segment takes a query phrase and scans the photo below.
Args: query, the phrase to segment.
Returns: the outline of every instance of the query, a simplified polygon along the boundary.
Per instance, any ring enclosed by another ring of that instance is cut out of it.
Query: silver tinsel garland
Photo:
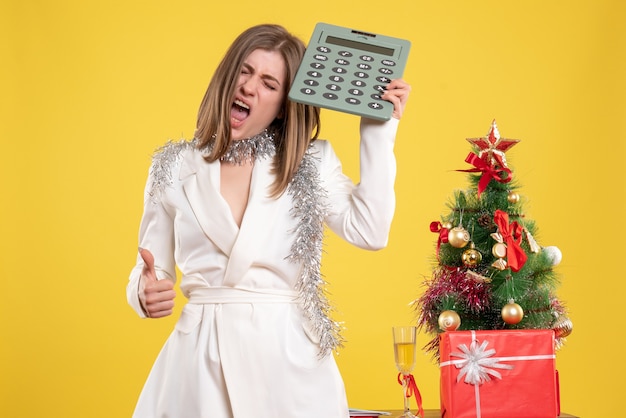
[[[332,351],[342,346],[343,340],[340,334],[340,325],[331,319],[331,308],[325,291],[326,283],[321,274],[321,261],[324,232],[324,220],[328,211],[324,203],[327,191],[321,186],[319,174],[310,148],[303,158],[300,165],[288,187],[288,192],[294,202],[290,212],[298,221],[295,232],[295,237],[288,260],[302,265],[296,288],[300,296],[301,306],[315,333],[320,339],[320,357],[326,356]],[[169,142],[155,152],[150,174],[152,183],[148,193],[153,203],[157,202],[165,188],[173,184],[171,170],[173,165],[179,161],[184,151],[197,147],[198,140]],[[232,142],[228,150],[221,160],[232,163],[240,164],[244,162],[273,157],[276,151],[273,135],[265,131],[252,138]],[[211,151],[214,142],[210,142],[202,151]]]
[[[289,260],[303,263],[296,289],[299,293],[305,314],[313,327],[315,333],[320,339],[320,357],[326,356],[333,350],[339,348],[343,342],[340,332],[340,325],[331,319],[331,308],[325,293],[326,283],[321,274],[321,259],[324,234],[324,220],[327,214],[327,209],[323,202],[326,195],[326,190],[322,188],[318,171],[310,148],[302,161],[288,188],[288,193],[292,196],[293,202],[291,213],[293,217],[299,219],[296,229],[296,239],[292,245]]]
[[[152,158],[152,164],[150,170],[150,177],[151,181],[150,188],[148,192],[152,203],[156,204],[165,188],[173,184],[171,169],[173,164],[177,163],[181,156],[183,151],[197,147],[197,139],[191,141],[183,140],[176,142],[170,141],[156,150]]]
[[[225,154],[219,159],[222,161],[240,165],[246,162],[252,162],[256,159],[263,159],[269,156],[274,156],[276,151],[274,138],[274,134],[266,129],[260,134],[250,138],[241,140],[231,141]],[[214,143],[210,142],[207,147],[210,151]]]

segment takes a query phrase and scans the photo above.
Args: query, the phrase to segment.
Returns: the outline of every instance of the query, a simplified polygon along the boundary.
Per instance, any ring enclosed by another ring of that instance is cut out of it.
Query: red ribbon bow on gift
[[[499,228],[499,232],[507,246],[507,262],[512,271],[516,272],[520,270],[527,260],[527,256],[521,246],[523,227],[515,221],[509,225],[509,215],[505,212],[499,209],[494,212],[494,221]]]
[[[423,418],[424,416],[424,412],[422,404],[422,400],[421,395],[417,386],[414,378],[412,374],[405,375],[399,372],[398,377],[398,383],[404,387],[406,384],[406,390],[405,397],[409,398],[414,395],[415,395],[417,405],[418,409],[418,415]]]
[[[430,225],[430,231],[435,233],[439,233],[436,253],[439,260],[439,253],[440,247],[442,243],[448,243],[448,238],[449,230],[442,225],[441,222],[433,221]]]
[[[456,170],[463,172],[483,172],[478,184],[478,197],[480,197],[481,193],[486,189],[492,178],[501,183],[507,183],[511,181],[512,177],[512,172],[500,158],[494,159],[499,162],[499,165],[492,165],[480,157],[473,153],[469,153],[465,160],[468,163],[472,164],[476,168],[464,170]],[[507,174],[504,178],[501,174],[503,172]]]

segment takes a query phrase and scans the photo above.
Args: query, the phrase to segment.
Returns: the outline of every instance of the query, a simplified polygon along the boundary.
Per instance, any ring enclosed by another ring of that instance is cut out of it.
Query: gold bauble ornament
[[[515,204],[519,202],[520,198],[519,194],[518,194],[515,192],[512,191],[508,193],[507,198],[508,202],[512,204]]]
[[[568,317],[564,316],[559,316],[556,320],[552,327],[555,333],[555,338],[563,338],[568,336],[572,333],[573,327],[573,323]]]
[[[453,228],[453,226],[451,222],[445,222],[443,223],[442,224],[442,228],[449,230]]]
[[[479,251],[475,249],[474,243],[472,242],[469,249],[465,250],[462,255],[462,260],[463,264],[467,267],[476,267],[482,260],[482,255]]]
[[[445,310],[440,314],[438,318],[438,322],[439,328],[443,331],[454,331],[458,329],[461,323],[459,315],[453,310]]]
[[[448,234],[448,240],[449,244],[456,248],[463,248],[468,244],[470,240],[470,236],[468,231],[463,228],[462,226],[451,228]]]
[[[523,319],[524,313],[522,307],[511,299],[502,309],[501,314],[502,318],[504,322],[510,325],[514,325],[519,323]]]

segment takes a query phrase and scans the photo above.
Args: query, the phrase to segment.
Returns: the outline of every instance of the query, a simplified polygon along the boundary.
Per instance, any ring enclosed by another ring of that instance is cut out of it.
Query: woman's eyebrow
[[[276,82],[279,86],[282,84],[277,78],[270,74],[261,74],[261,78],[270,80]],[[251,71],[249,72],[254,73],[256,72],[254,67],[249,64],[244,62],[243,65],[244,66],[246,70]]]

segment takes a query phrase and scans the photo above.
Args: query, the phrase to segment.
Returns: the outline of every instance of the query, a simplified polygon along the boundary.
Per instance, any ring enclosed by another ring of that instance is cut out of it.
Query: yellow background
[[[175,320],[141,321],[125,303],[125,284],[134,259],[143,188],[152,150],[167,140],[192,136],[197,108],[215,66],[234,37],[251,24],[279,22],[307,41],[316,22],[321,21],[412,40],[412,48],[405,78],[413,84],[412,95],[398,135],[397,211],[388,248],[375,254],[357,250],[329,236],[323,268],[348,341],[338,358],[351,406],[365,408],[401,408],[402,400],[393,362],[390,326],[416,320],[409,302],[421,294],[423,278],[430,274],[436,236],[428,230],[429,221],[438,220],[454,190],[467,187],[464,158],[471,149],[465,138],[485,135],[494,117],[503,136],[523,140],[506,154],[527,202],[527,216],[537,221],[540,245],[558,245],[563,253],[559,294],[570,309],[575,331],[557,357],[563,410],[589,418],[618,416],[624,371],[624,259],[626,103],[626,7],[620,0],[556,1],[327,1],[310,2],[241,0],[234,2],[139,0],[1,0],[0,7],[0,345],[0,417],[128,417],[152,363]],[[357,117],[324,111],[322,136],[331,139],[349,174],[358,177]],[[427,408],[439,407],[437,366],[423,353],[414,371]]]

